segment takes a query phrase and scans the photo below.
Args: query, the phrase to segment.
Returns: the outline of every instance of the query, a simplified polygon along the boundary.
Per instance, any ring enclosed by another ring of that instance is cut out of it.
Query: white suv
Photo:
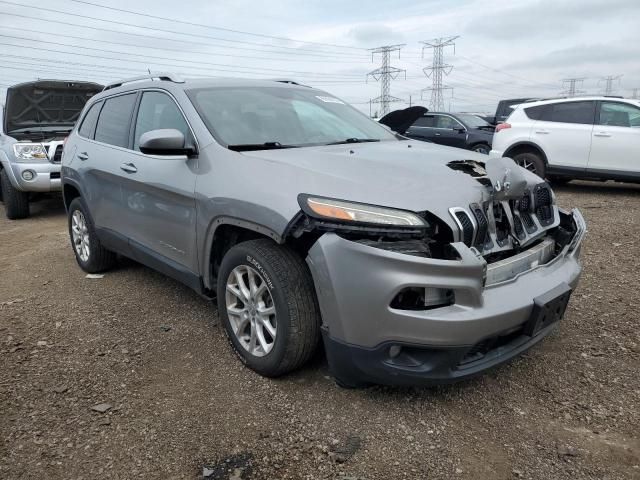
[[[572,179],[589,179],[640,182],[640,101],[613,97],[595,96],[590,97],[555,99],[532,102],[518,105],[504,123],[497,125],[490,157],[511,157],[519,164],[542,177],[557,181],[568,181]]]

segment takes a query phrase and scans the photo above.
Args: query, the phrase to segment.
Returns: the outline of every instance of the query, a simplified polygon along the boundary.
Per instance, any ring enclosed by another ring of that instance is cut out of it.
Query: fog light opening
[[[430,287],[407,287],[396,295],[390,304],[391,308],[403,310],[427,310],[452,305],[455,300],[453,290],[449,289]]]
[[[26,170],[22,172],[22,178],[26,181],[32,181],[35,177],[35,172],[34,172],[31,170]]]

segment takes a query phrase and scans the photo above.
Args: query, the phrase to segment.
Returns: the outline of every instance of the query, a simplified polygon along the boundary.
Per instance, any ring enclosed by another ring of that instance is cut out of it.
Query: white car
[[[514,159],[517,163],[544,178],[561,182],[576,179],[615,180],[619,181],[640,182],[640,101],[613,97],[594,96],[545,100],[518,105],[504,123],[497,125],[490,157],[506,156]]]

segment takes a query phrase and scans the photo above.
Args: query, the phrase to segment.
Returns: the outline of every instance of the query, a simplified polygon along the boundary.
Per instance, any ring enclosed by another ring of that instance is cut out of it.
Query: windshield
[[[475,115],[471,114],[457,114],[457,117],[470,128],[477,128],[481,127],[492,126],[483,119]]]
[[[299,147],[349,142],[387,140],[397,140],[395,136],[385,128],[335,97],[314,89],[305,89],[278,87],[211,87],[191,90],[187,92],[192,102],[210,131],[215,138],[226,146],[236,146],[249,145],[267,148],[289,146]]]

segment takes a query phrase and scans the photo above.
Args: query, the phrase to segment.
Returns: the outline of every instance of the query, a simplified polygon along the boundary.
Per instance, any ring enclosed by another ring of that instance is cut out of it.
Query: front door
[[[183,155],[148,155],[139,151],[139,139],[144,132],[160,129],[177,129],[184,133],[186,138],[192,138],[192,133],[181,111],[173,98],[164,91],[149,90],[142,93],[133,124],[131,149],[120,160],[124,178],[122,182],[123,202],[126,212],[123,228],[139,260],[145,263],[158,261],[169,264],[173,269],[186,271],[197,274],[195,189],[197,160]]]
[[[607,171],[623,173],[634,173],[640,175],[640,107],[626,103],[613,101],[601,101],[599,105],[597,118],[593,133],[591,151],[588,166],[588,170],[596,173],[601,172],[606,175]]]

